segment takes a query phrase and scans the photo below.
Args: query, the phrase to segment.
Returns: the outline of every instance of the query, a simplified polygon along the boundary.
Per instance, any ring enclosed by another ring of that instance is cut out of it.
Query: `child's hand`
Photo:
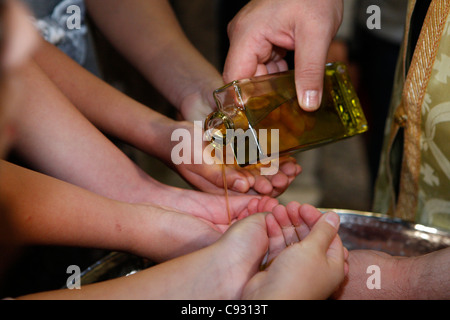
[[[266,223],[270,241],[266,269],[258,274],[249,281],[243,292],[242,299],[325,299],[330,296],[343,280],[348,268],[346,261],[348,254],[337,234],[339,226],[339,216],[333,212],[322,214],[316,209],[308,205],[301,205],[297,203],[290,203],[287,207],[278,206],[273,209],[273,213],[266,216]]]
[[[264,195],[276,197],[283,193],[301,171],[301,167],[297,164],[295,159],[291,157],[279,159],[277,171],[274,175],[262,175],[260,170],[254,166],[246,168],[242,168],[236,165],[228,165],[225,167],[227,187],[231,195],[247,194],[258,195]],[[206,164],[203,158],[200,164],[195,164],[194,158],[196,154],[202,155],[209,143],[205,142],[202,144],[191,141],[191,158],[189,163],[173,164],[173,158],[169,163],[187,182],[202,191],[224,195],[224,185],[222,171],[222,165],[217,163],[211,164]],[[185,122],[177,122],[177,129],[182,129],[194,139],[196,135],[194,130],[198,130],[202,133],[201,128],[196,128],[193,123]],[[226,159],[234,156],[227,154]],[[172,148],[178,144],[181,142],[175,142]],[[275,163],[270,164],[275,166]]]

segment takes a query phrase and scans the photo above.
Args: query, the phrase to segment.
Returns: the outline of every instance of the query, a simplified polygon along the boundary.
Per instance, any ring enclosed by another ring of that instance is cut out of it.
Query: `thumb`
[[[323,35],[320,30],[310,31],[308,32],[303,32],[299,40],[295,41],[295,79],[298,98],[301,108],[307,111],[313,111],[318,109],[321,102],[323,91],[323,82],[326,60],[329,47],[332,37],[328,37]]]
[[[310,234],[306,237],[304,241],[311,242],[314,246],[318,247],[318,250],[323,253],[328,252],[333,241],[336,237],[338,231],[339,223],[339,217],[336,213],[332,212],[328,212],[322,216],[312,228]]]

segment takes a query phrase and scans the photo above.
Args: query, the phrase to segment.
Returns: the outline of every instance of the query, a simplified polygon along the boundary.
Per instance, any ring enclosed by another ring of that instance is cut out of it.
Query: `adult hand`
[[[224,69],[224,78],[226,82],[259,75],[287,70],[287,63],[283,60],[287,50],[295,50],[295,71],[296,85],[300,106],[306,110],[315,110],[319,107],[323,90],[323,78],[328,48],[341,23],[343,12],[343,0],[280,0],[276,1],[266,0],[252,0],[238,13],[228,26],[228,32],[230,40],[230,47]]]

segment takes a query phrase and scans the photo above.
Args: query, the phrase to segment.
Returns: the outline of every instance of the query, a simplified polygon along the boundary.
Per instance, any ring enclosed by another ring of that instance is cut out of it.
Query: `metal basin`
[[[450,233],[418,224],[409,223],[399,219],[393,219],[384,215],[365,212],[334,209],[341,217],[341,224],[339,234],[344,244],[348,250],[363,249],[368,249],[382,251],[395,256],[417,256],[445,248],[450,246]]]
[[[407,222],[397,219],[393,219],[384,215],[365,212],[336,209],[331,209],[339,214],[341,219],[341,224],[339,234],[347,250],[364,249],[382,251],[395,256],[417,256],[445,248],[450,246],[450,233],[421,225]],[[154,265],[152,262],[142,258],[123,253],[111,253],[84,271],[81,278],[82,284],[87,284],[129,275]],[[323,209],[322,211],[329,211],[329,209]]]

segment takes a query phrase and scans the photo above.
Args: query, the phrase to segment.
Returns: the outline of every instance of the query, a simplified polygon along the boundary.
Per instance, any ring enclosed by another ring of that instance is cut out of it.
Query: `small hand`
[[[268,260],[269,264],[264,271],[258,273],[249,281],[243,291],[243,299],[323,299],[328,298],[342,281],[348,269],[345,261],[349,253],[344,248],[337,233],[339,222],[338,214],[331,212],[322,215],[317,209],[310,206],[291,202],[288,207],[276,206],[266,217],[266,221],[269,239],[269,249]]]
[[[236,165],[227,165],[225,168],[226,184],[231,195],[243,194],[264,195],[275,197],[279,195],[285,191],[295,178],[301,172],[301,168],[291,156],[278,160],[278,166],[274,175],[262,175],[259,167],[253,166],[246,168],[242,168]],[[183,162],[174,166],[175,170],[189,183],[200,190],[211,193],[224,195],[224,186],[222,166],[217,158],[212,164],[206,163],[203,154],[210,142],[195,143],[195,129],[202,134],[202,129],[189,122],[179,122],[178,129],[185,129],[191,138],[191,142],[187,145],[191,145],[191,159]],[[199,154],[201,163],[195,164],[195,156]],[[226,157],[233,157],[231,154]],[[275,162],[270,165],[276,165]]]
[[[229,227],[237,221],[259,212],[270,212],[278,204],[277,200],[268,197],[258,198],[248,196],[230,197],[230,217],[226,209],[225,197],[216,196],[193,191],[185,191],[184,195],[189,194],[187,198],[173,194],[172,206],[149,204],[135,204],[145,213],[152,211],[158,213],[151,223],[158,223],[158,236],[151,235],[160,242],[149,244],[144,235],[137,236],[133,246],[129,251],[137,255],[146,257],[156,262],[162,262],[194,251],[210,245],[218,240]]]

